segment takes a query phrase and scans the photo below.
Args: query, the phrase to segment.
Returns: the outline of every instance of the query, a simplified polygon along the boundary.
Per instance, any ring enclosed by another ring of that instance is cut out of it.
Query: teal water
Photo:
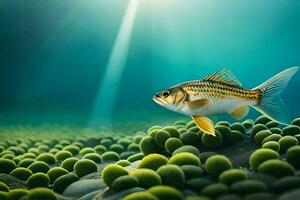
[[[245,88],[253,88],[278,72],[289,67],[300,65],[300,24],[300,2],[293,0],[261,0],[246,1],[230,0],[226,1],[216,0],[141,0],[136,3],[136,10],[127,50],[121,49],[113,61],[122,65],[123,69],[119,76],[105,77],[110,58],[130,1],[118,0],[91,0],[87,1],[73,0],[46,0],[42,1],[28,0],[26,1],[0,1],[0,110],[1,124],[12,123],[67,123],[87,126],[92,122],[97,125],[107,122],[117,123],[126,122],[160,123],[164,120],[169,121],[186,117],[166,110],[153,102],[152,97],[155,92],[185,81],[199,79],[208,74],[224,68],[231,69],[243,84]],[[282,95],[293,118],[300,115],[300,73],[297,73]],[[231,119],[227,116],[216,116],[216,120]],[[252,118],[259,115],[253,110],[248,117]],[[100,91],[105,79],[110,83]],[[109,95],[113,91],[113,95]]]

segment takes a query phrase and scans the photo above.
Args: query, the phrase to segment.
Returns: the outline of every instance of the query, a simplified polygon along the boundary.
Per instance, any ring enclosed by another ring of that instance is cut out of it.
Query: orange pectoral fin
[[[208,104],[208,99],[197,99],[199,100],[195,100],[193,101],[187,102],[187,106],[192,110],[197,110],[197,109],[206,107]]]
[[[213,122],[209,119],[203,116],[192,116],[192,118],[196,124],[198,128],[204,132],[204,133],[215,136],[215,131]]]
[[[236,108],[230,112],[229,113],[231,116],[238,120],[242,119],[244,117],[248,114],[249,110],[249,107],[247,106],[243,106]]]

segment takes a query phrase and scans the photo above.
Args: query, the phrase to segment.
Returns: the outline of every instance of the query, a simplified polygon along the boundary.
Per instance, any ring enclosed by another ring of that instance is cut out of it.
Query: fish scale
[[[230,86],[216,82],[208,81],[193,81],[185,84],[182,87],[189,95],[203,97],[207,96],[210,97],[220,98],[222,99],[227,98],[236,100],[237,99],[244,100],[248,100],[259,101],[261,97],[261,91],[259,90],[246,90],[239,88],[231,86]]]

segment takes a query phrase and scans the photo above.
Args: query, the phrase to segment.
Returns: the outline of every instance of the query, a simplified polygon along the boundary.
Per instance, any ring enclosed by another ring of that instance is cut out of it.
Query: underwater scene
[[[249,1],[231,0],[44,0],[0,0],[0,200],[300,200],[300,194],[300,22],[300,1],[290,0],[255,0]]]

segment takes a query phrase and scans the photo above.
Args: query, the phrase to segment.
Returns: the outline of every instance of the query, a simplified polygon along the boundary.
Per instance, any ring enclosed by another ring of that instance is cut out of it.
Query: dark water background
[[[249,1],[225,0],[140,0],[132,32],[130,47],[113,108],[110,117],[112,122],[139,121],[158,123],[163,119],[168,120],[185,117],[178,114],[167,111],[153,103],[151,97],[157,91],[187,80],[199,79],[208,74],[226,67],[233,71],[246,88],[252,88],[283,69],[300,65],[300,0],[253,0]],[[54,122],[87,125],[91,119],[100,84],[128,4],[126,0],[25,0],[0,0],[0,124]],[[298,72],[282,95],[293,117],[300,116],[300,73]],[[253,117],[258,114],[253,110],[248,117]],[[228,119],[225,115],[217,119]]]

